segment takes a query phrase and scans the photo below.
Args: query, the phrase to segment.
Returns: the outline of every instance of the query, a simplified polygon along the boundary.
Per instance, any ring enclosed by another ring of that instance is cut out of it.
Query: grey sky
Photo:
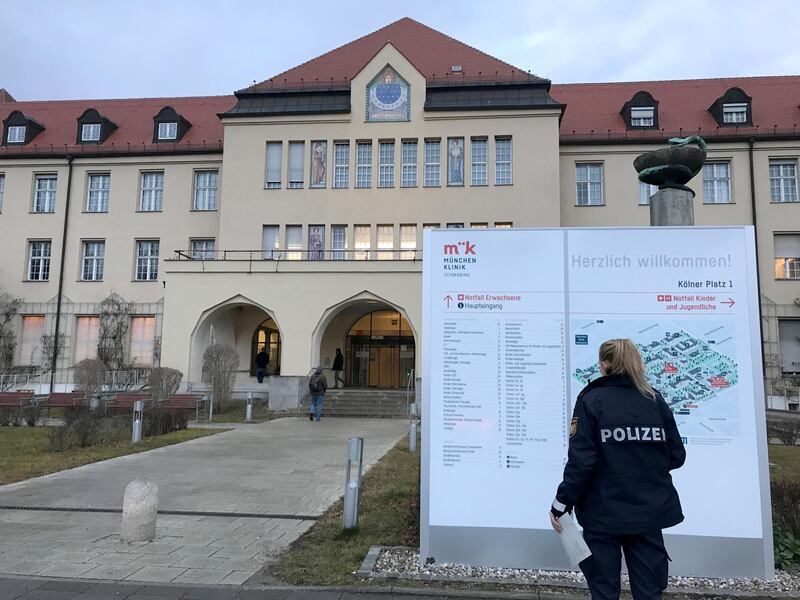
[[[800,65],[797,25],[800,20],[800,2],[771,0],[670,0],[663,2],[604,0],[452,1],[408,0],[399,3],[307,0],[302,2],[191,0],[3,0],[0,16],[0,84],[19,100],[169,96],[227,94],[287,69],[407,15],[510,63],[558,82],[613,81],[759,75],[798,74]]]

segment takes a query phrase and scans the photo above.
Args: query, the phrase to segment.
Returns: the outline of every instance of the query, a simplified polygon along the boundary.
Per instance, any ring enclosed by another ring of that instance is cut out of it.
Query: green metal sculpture
[[[645,153],[637,157],[634,161],[634,166],[638,173],[639,180],[645,183],[658,186],[659,189],[672,188],[690,191],[694,196],[694,191],[685,185],[702,169],[707,153],[707,146],[704,140],[696,134],[685,138],[672,138],[668,140],[669,147]]]

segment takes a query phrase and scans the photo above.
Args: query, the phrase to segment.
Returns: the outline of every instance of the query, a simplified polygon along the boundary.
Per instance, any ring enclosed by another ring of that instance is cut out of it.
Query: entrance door
[[[388,388],[394,388],[398,387],[398,366],[396,354],[397,347],[392,345],[382,345],[370,347],[370,365],[369,384],[371,387]]]
[[[350,373],[350,380],[349,385],[352,387],[369,387],[370,351],[369,344],[361,343],[354,343],[351,350],[352,354],[349,364],[352,365]]]

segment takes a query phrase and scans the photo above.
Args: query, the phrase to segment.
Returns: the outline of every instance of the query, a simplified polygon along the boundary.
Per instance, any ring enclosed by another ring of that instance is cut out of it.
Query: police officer
[[[669,472],[684,465],[685,450],[672,413],[661,395],[648,384],[642,359],[634,343],[628,339],[614,339],[602,343],[599,353],[601,377],[589,383],[578,396],[571,424],[568,457],[563,478],[550,511],[552,527],[560,533],[559,517],[575,508],[578,520],[584,530],[583,536],[593,555],[580,563],[593,600],[619,599],[620,592],[621,552],[624,552],[634,600],[660,599],[667,582],[669,557],[664,547],[662,529],[676,525],[684,519],[678,495]]]

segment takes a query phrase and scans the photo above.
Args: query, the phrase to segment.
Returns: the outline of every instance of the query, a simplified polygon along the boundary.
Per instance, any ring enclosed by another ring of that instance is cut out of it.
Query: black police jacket
[[[655,400],[642,395],[629,378],[621,374],[601,377],[589,383],[579,395],[574,410],[569,442],[568,461],[565,467],[563,480],[558,489],[553,507],[575,507],[578,521],[584,529],[621,535],[647,533],[676,525],[684,519],[678,495],[669,471],[684,465],[686,453],[672,413],[658,392]]]

